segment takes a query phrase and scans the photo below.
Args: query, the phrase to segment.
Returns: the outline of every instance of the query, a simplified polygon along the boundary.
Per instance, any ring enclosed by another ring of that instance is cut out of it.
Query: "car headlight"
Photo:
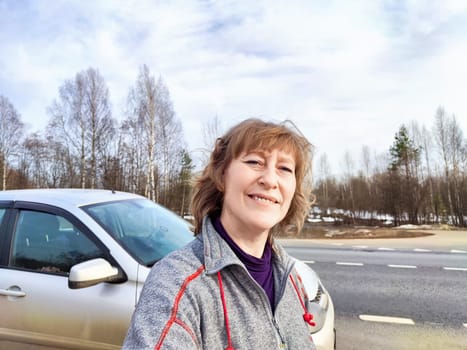
[[[309,312],[313,315],[313,319],[314,325],[309,325],[311,333],[315,333],[319,331],[323,326],[325,322],[328,308],[329,306],[329,296],[327,292],[321,284],[319,283],[316,295],[315,295],[314,299],[311,299],[311,295],[309,300],[307,300],[306,306]]]
[[[312,334],[317,332],[322,329],[324,325],[329,312],[332,301],[327,291],[322,284],[316,272],[303,262],[297,259],[296,260],[295,267],[300,276],[307,295],[305,306],[309,312],[313,317],[309,325],[310,331]]]

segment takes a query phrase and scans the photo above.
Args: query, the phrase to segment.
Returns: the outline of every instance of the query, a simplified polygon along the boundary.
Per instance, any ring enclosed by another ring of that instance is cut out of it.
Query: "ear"
[[[222,193],[224,193],[225,189],[225,183],[226,173],[230,164],[230,163],[226,166],[224,166],[217,170],[220,172],[220,176],[217,177],[216,186],[218,190]]]
[[[224,193],[225,189],[225,187],[224,174],[223,174],[218,184],[217,185],[218,190],[222,193]]]
[[[223,170],[221,174],[221,175],[217,177],[216,175],[215,184],[216,188],[219,192],[223,193],[225,188],[224,184],[225,174]]]

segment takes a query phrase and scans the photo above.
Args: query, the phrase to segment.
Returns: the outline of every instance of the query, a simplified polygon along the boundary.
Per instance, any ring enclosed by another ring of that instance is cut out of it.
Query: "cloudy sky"
[[[156,77],[161,76],[169,89],[177,116],[182,123],[190,151],[203,146],[202,126],[217,116],[226,127],[247,117],[257,117],[277,121],[291,118],[316,147],[316,159],[325,152],[335,173],[340,172],[345,151],[350,151],[357,165],[363,144],[376,153],[387,152],[399,127],[414,120],[431,130],[436,110],[441,104],[449,114],[455,114],[465,134],[467,127],[467,1],[401,1],[345,1],[320,0],[286,1],[259,0],[232,1],[188,0],[182,1],[130,0],[122,1],[0,0],[0,93],[12,102],[30,131],[43,130],[48,120],[46,109],[58,95],[58,88],[65,80],[90,67],[97,68],[108,84],[114,115],[120,121],[128,89],[134,85],[140,66],[146,63]]]

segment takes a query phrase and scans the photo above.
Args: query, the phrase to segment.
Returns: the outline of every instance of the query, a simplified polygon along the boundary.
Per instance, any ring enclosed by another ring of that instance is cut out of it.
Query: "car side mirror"
[[[97,258],[80,263],[73,266],[71,268],[68,279],[68,285],[70,289],[77,289],[89,287],[104,282],[120,282],[124,279],[118,268],[114,267],[107,261],[101,258]]]

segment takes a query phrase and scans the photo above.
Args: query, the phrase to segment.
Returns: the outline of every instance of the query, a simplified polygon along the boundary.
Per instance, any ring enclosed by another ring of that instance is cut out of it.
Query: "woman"
[[[277,124],[249,118],[235,126],[217,141],[209,162],[194,187],[192,210],[195,220],[195,240],[185,247],[169,255],[154,266],[145,283],[123,349],[225,349],[229,350],[284,349],[315,349],[306,322],[311,322],[312,316],[305,311],[306,297],[299,285],[300,278],[293,268],[294,262],[272,238],[276,232],[296,233],[301,229],[309,207],[308,179],[311,157],[311,145],[304,137],[284,124]]]

